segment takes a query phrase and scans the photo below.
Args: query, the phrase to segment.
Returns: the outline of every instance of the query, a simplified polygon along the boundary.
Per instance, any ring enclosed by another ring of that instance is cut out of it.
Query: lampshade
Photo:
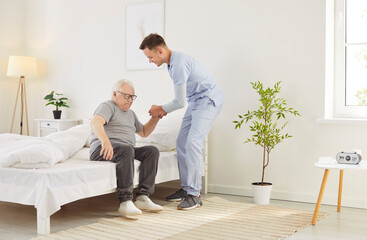
[[[25,56],[9,56],[9,60],[7,72],[7,76],[13,77],[28,76],[32,77],[37,75],[37,62],[35,57]]]

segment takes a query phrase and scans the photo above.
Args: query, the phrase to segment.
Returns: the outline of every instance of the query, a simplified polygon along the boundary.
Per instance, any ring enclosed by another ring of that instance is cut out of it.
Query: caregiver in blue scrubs
[[[224,101],[224,96],[214,77],[210,74],[208,70],[192,57],[183,53],[170,50],[161,36],[157,34],[149,34],[141,43],[140,48],[148,58],[150,63],[160,66],[166,62],[169,75],[173,79],[174,86],[175,98],[170,102],[161,106],[153,105],[149,112],[152,117],[162,117],[171,112],[184,107],[187,98],[188,107],[183,118],[179,134],[177,140],[177,155],[181,186],[181,189],[166,198],[170,201],[181,201],[177,208],[181,210],[187,210],[196,208],[203,205],[199,194],[203,184],[201,180],[203,169],[203,145],[205,137],[209,132],[212,126],[214,121],[220,112]]]

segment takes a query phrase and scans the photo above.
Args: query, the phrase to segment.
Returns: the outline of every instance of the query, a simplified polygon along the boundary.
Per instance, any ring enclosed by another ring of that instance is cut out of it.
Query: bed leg
[[[37,214],[37,232],[38,234],[45,235],[50,234],[50,216],[43,218]]]

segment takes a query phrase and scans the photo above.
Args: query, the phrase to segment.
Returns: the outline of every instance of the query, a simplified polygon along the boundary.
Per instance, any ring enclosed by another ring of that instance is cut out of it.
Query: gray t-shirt
[[[135,137],[135,133],[139,132],[143,129],[143,124],[139,121],[135,113],[131,109],[124,111],[119,107],[111,100],[109,100],[99,105],[99,106],[94,113],[94,115],[99,115],[105,119],[106,123],[104,126],[104,129],[111,142],[123,143],[135,146],[136,141]],[[96,148],[101,145],[100,140],[92,132],[90,148],[90,153],[93,153]]]

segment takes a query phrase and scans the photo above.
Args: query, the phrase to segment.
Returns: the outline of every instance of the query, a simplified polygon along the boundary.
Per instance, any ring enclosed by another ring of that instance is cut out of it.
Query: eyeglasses
[[[125,99],[127,99],[132,98],[130,99],[135,100],[137,97],[137,95],[132,95],[124,93],[120,91],[117,91],[118,93],[123,94]]]

